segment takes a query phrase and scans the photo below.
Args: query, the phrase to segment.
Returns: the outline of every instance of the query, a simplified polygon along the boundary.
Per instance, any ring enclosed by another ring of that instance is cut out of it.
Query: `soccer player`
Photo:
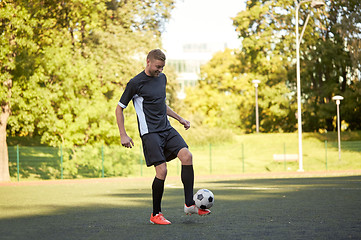
[[[128,148],[132,148],[134,144],[133,140],[127,135],[124,124],[124,116],[123,111],[132,99],[137,115],[138,123],[138,127],[142,142],[145,160],[148,167],[154,166],[155,170],[155,176],[152,185],[153,212],[150,218],[150,223],[163,225],[172,224],[161,214],[161,202],[164,190],[164,184],[167,173],[167,166],[166,162],[178,157],[182,164],[181,173],[181,178],[184,188],[185,203],[184,208],[184,212],[189,215],[191,214],[206,215],[210,213],[210,210],[204,210],[197,208],[194,202],[193,197],[194,173],[193,168],[192,155],[186,143],[179,133],[171,126],[167,116],[169,116],[177,120],[183,125],[186,130],[190,128],[190,122],[184,119],[172,110],[166,103],[166,86],[167,80],[166,75],[162,73],[165,64],[166,58],[165,54],[159,49],[154,49],[147,54],[146,65],[145,69],[129,81],[120,99],[116,109],[116,115],[122,146]]]

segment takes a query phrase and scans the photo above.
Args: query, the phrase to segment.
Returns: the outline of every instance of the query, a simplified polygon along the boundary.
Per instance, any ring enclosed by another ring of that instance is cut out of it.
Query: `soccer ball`
[[[214,203],[214,196],[212,192],[210,190],[206,189],[201,189],[197,191],[193,198],[197,207],[201,209],[208,209],[212,207]]]

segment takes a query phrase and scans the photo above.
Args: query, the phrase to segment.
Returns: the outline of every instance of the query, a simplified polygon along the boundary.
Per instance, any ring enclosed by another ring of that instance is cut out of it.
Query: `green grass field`
[[[306,178],[301,176],[288,178],[280,178],[276,175],[265,178],[247,178],[243,176],[231,177],[196,177],[196,188],[207,188],[212,190],[215,195],[215,204],[212,208],[212,214],[204,217],[183,215],[183,190],[179,177],[171,177],[167,178],[163,202],[163,212],[168,219],[172,221],[172,225],[168,226],[150,225],[149,220],[151,209],[151,194],[150,189],[152,178],[125,178],[29,182],[6,184],[0,185],[0,235],[2,240],[43,239],[66,239],[70,240],[89,239],[245,239],[361,239],[361,176],[315,177]]]

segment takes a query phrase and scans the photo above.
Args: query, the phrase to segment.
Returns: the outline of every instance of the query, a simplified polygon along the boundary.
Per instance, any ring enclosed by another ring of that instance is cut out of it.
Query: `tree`
[[[342,118],[348,123],[351,130],[361,129],[359,108],[361,95],[356,89],[360,84],[360,48],[356,47],[361,44],[361,28],[358,23],[360,22],[360,9],[361,3],[358,1],[327,1],[327,5],[324,14],[320,15],[321,19],[312,24],[316,26],[312,32],[306,32],[302,50],[303,54],[301,59],[303,72],[301,73],[303,77],[302,89],[305,101],[304,110],[305,120],[304,127],[306,131],[312,131],[320,129],[334,130],[333,119],[336,114],[334,101],[331,99],[335,95],[342,95],[346,97],[342,104],[341,113]]]
[[[6,140],[6,129],[9,118],[12,112],[13,105],[12,98],[21,91],[21,86],[25,84],[28,76],[32,74],[32,68],[34,64],[34,55],[38,48],[33,40],[34,33],[32,28],[35,27],[35,22],[27,11],[19,7],[11,1],[7,2],[1,0],[0,5],[0,17],[1,21],[0,32],[1,49],[0,54],[1,70],[0,78],[1,82],[0,89],[0,101],[1,105],[0,120],[0,181],[8,181],[10,178],[8,168],[8,156]],[[23,96],[31,93],[25,91],[21,93]],[[14,79],[17,75],[18,79]]]
[[[249,0],[246,9],[238,13],[234,18],[234,25],[242,41],[242,45],[240,49],[217,54],[201,70],[201,79],[198,86],[187,100],[192,107],[193,112],[199,111],[203,123],[238,128],[248,132],[255,128],[254,99],[254,89],[250,81],[257,79],[262,80],[259,89],[259,99],[260,123],[262,131],[293,131],[297,128],[295,115],[296,110],[295,29],[295,13],[296,3],[292,0],[271,1],[265,0]],[[317,10],[310,7],[311,2],[301,4],[299,19],[300,30],[305,24],[306,15],[311,15],[300,46],[301,62],[301,74],[303,127],[305,131],[317,131],[323,129],[331,130],[335,128],[332,124],[335,114],[335,105],[331,97],[340,94],[348,97],[342,103],[341,114],[348,124],[350,129],[360,129],[360,103],[361,97],[357,87],[360,86],[360,29],[360,1],[342,1],[326,1],[327,7]]]
[[[129,1],[73,0],[51,1],[23,1],[0,1],[1,29],[1,83],[0,98],[2,109],[1,116],[1,150],[0,171],[1,181],[9,179],[6,139],[6,133],[19,136],[41,136],[41,142],[54,146],[61,144],[71,147],[102,142],[108,144],[120,140],[115,126],[114,111],[121,90],[129,79],[142,68],[146,53],[151,48],[159,47],[162,27],[174,5],[174,0],[152,1]],[[136,131],[136,122],[129,131]]]
[[[358,23],[360,19],[360,1],[326,1],[326,8],[319,10],[313,9],[309,6],[310,2],[301,5],[300,12],[300,30],[304,26],[306,16],[310,13],[311,17],[306,29],[300,46],[301,64],[301,81],[303,105],[303,125],[305,131],[316,131],[320,129],[333,130],[332,121],[335,114],[332,96],[341,93],[349,96],[349,100],[343,103],[343,115],[349,124],[350,129],[359,129],[360,115],[358,105],[360,97],[354,87],[359,85],[360,67],[359,55],[360,50],[356,46],[360,45],[360,27]],[[282,92],[278,92],[277,96],[284,95],[283,101],[290,101],[289,107],[283,104],[285,109],[289,110],[287,121],[281,122],[284,127],[288,125],[284,130],[292,131],[295,127],[294,109],[296,84],[295,73],[295,2],[287,0],[281,1],[272,1],[255,0],[247,2],[247,9],[239,13],[234,19],[234,23],[240,36],[243,40],[239,58],[240,64],[239,72],[244,73],[254,73],[265,77],[265,84],[272,89],[277,88],[278,83],[284,85]],[[265,114],[269,119],[269,114],[261,111],[261,115]],[[279,123],[283,118],[278,119],[275,124]],[[271,105],[262,110],[271,109]],[[261,105],[265,103],[261,98]]]
[[[204,111],[206,122],[210,122],[210,118],[214,119],[212,125],[225,126],[229,128],[237,128],[247,132],[255,131],[255,92],[252,80],[257,79],[261,80],[259,91],[261,131],[290,131],[294,130],[295,125],[288,122],[295,122],[295,118],[291,111],[294,110],[294,104],[290,100],[291,96],[287,87],[288,77],[288,70],[291,64],[287,60],[292,55],[289,51],[291,43],[286,41],[282,42],[281,40],[290,38],[283,30],[289,17],[283,16],[281,11],[274,12],[270,10],[280,8],[286,1],[249,1],[246,10],[239,13],[234,20],[236,28],[243,40],[241,50],[227,50],[214,56],[212,60],[203,67],[201,71],[202,76],[197,89],[202,96],[210,96],[202,99],[203,104],[207,106],[206,110],[195,107]],[[194,105],[201,100],[189,100],[190,105]],[[206,92],[211,90],[212,94]],[[208,103],[215,102],[215,104]]]
[[[196,125],[205,124],[211,127],[219,126],[220,127],[228,127],[231,125],[237,128],[242,128],[240,120],[242,114],[237,110],[239,105],[243,103],[245,98],[243,91],[249,87],[247,83],[246,85],[244,79],[240,77],[238,73],[236,73],[231,69],[236,65],[237,61],[232,50],[228,49],[226,51],[216,53],[210,61],[201,68],[201,79],[196,87],[187,89],[187,97],[185,100],[189,113],[193,115]]]

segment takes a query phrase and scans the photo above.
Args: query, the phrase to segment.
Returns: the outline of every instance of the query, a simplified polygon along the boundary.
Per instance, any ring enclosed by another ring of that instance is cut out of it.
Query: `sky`
[[[237,16],[237,13],[245,9],[245,0],[177,0],[175,7],[171,13],[171,18],[165,26],[165,31],[162,37],[163,47],[169,57],[171,58],[177,55],[182,48],[182,45],[186,43],[220,43],[227,44],[227,47],[231,48],[240,47],[240,41],[230,18]]]

